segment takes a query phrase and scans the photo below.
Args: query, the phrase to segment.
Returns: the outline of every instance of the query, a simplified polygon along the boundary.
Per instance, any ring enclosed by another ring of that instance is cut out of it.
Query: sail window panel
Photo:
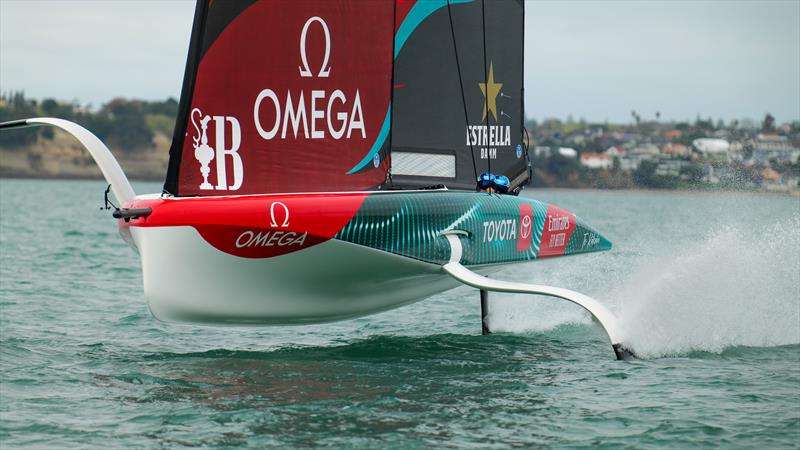
[[[399,175],[456,179],[456,159],[455,155],[449,154],[421,153],[413,152],[394,151],[392,154],[392,175]]]

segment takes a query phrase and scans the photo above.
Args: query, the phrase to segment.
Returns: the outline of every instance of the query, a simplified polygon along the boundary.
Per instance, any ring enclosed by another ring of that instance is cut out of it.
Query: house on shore
[[[677,158],[681,158],[690,156],[691,152],[687,146],[681,144],[675,143],[668,143],[661,148],[661,153],[670,157]]]
[[[580,156],[580,163],[581,165],[590,169],[599,169],[608,170],[612,168],[613,164],[612,157],[605,153],[582,153]]]
[[[623,157],[626,153],[624,149],[620,146],[616,145],[614,145],[605,150],[604,153],[605,154],[612,158],[616,157],[619,158]]]
[[[575,159],[579,158],[578,157],[578,153],[575,149],[567,147],[558,147],[536,146],[534,149],[534,156],[539,157],[549,157],[558,154],[564,157]]]
[[[719,161],[729,161],[729,156],[730,144],[726,139],[712,138],[699,138],[692,141],[692,148],[703,156],[702,157]]]
[[[788,137],[770,133],[759,133],[753,143],[753,148],[752,159],[755,163],[762,164],[768,164],[773,160],[785,163],[796,163],[800,157],[800,149],[793,147],[789,141]]]

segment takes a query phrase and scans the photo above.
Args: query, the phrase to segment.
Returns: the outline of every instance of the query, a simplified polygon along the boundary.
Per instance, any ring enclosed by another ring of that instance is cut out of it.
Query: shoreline
[[[528,187],[523,191],[527,192],[548,191],[576,191],[596,192],[643,193],[656,194],[665,193],[687,195],[693,194],[748,195],[760,195],[794,197],[800,198],[800,188],[788,191],[775,191],[759,189],[724,189],[720,188],[696,189],[667,189],[637,188],[622,188],[618,189],[610,188],[564,187]],[[30,180],[53,181],[105,181],[102,176],[79,175],[53,176],[30,175],[24,174],[18,175],[1,174],[0,180]],[[164,177],[130,177],[130,182],[158,182],[163,183]]]
[[[700,194],[735,195],[751,195],[756,196],[760,195],[775,196],[796,197],[800,198],[800,189],[789,191],[754,190],[718,189],[704,189],[700,190],[684,189],[663,189],[641,188],[626,188],[614,189],[610,188],[558,187],[537,187],[535,188],[526,188],[525,192],[534,191],[572,191],[577,192],[581,191],[592,192],[615,192],[622,193],[675,194],[685,195]]]
[[[37,175],[21,174],[17,175],[13,174],[1,174],[0,179],[22,180],[65,181],[105,181],[104,176],[80,175],[63,175],[53,176]],[[127,179],[132,182],[164,182],[164,176],[160,177],[131,177]]]

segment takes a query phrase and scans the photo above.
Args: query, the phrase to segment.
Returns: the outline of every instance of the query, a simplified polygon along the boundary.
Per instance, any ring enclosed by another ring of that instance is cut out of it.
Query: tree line
[[[73,121],[92,131],[99,138],[111,146],[127,152],[142,151],[153,147],[153,138],[157,132],[171,137],[178,109],[178,102],[173,97],[163,101],[148,101],[117,98],[105,103],[97,111],[76,102],[65,102],[50,98],[39,101],[25,97],[24,92],[0,93],[0,122],[37,117],[54,117]],[[24,147],[33,144],[39,139],[51,139],[55,136],[51,127],[32,127],[23,129],[0,133],[0,146],[10,148]]]

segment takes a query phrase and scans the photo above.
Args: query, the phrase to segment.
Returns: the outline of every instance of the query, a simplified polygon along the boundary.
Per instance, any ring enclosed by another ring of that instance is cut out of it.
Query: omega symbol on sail
[[[331,31],[327,23],[322,17],[314,16],[307,19],[299,34],[299,80],[291,86],[283,89],[273,86],[261,90],[255,100],[253,108],[254,125],[260,137],[268,141],[276,138],[296,140],[301,136],[305,139],[322,139],[331,138],[337,140],[355,137],[366,139],[366,130],[360,92],[357,88],[354,93],[341,89],[322,89],[313,82],[319,78],[330,78],[332,68],[331,64],[332,44]],[[324,40],[324,53],[321,64],[317,67],[308,57],[309,30],[320,27]]]
[[[302,30],[300,41],[300,52],[302,63],[302,67],[299,68],[301,77],[311,77],[313,76],[308,63],[306,52],[306,38],[309,27],[315,22],[319,23],[324,33],[325,39],[325,55],[320,70],[317,75],[319,77],[328,77],[330,73],[330,67],[328,63],[330,55],[331,42],[329,29],[326,22],[322,18],[315,16],[307,20]]]
[[[202,190],[238,190],[243,184],[243,165],[241,157],[238,152],[241,144],[241,128],[238,120],[231,116],[220,116],[204,115],[199,108],[194,108],[190,113],[191,122],[195,129],[195,134],[192,138],[195,158],[200,164],[200,171],[203,181],[198,188]],[[209,181],[212,162],[216,167],[216,186],[212,185]],[[209,124],[212,120],[214,124],[214,148],[209,143]],[[233,175],[232,183],[228,185],[227,158],[230,158]],[[231,141],[226,143],[226,135],[230,135]]]

